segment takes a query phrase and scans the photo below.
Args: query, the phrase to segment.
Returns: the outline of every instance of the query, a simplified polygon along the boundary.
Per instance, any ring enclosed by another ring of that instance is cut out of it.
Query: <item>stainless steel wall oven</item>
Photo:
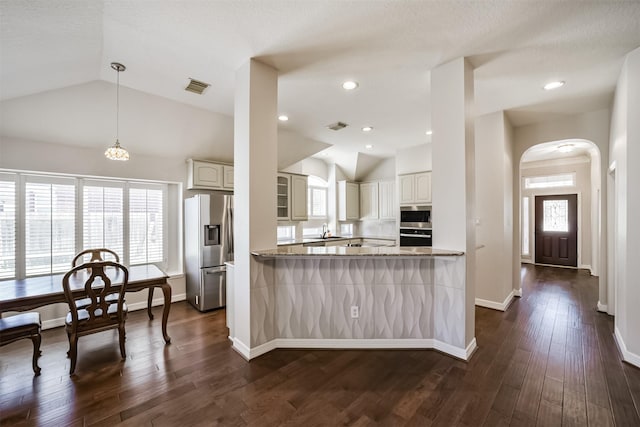
[[[431,206],[403,206],[400,211],[400,225],[399,236],[400,246],[432,246],[432,234],[431,211]]]

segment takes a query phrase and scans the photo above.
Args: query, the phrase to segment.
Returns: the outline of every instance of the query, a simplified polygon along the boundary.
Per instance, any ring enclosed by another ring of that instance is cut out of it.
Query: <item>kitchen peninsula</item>
[[[239,319],[231,319],[229,326],[235,349],[248,358],[278,348],[411,348],[436,349],[462,359],[468,359],[475,348],[475,339],[465,347],[466,304],[465,273],[465,256],[463,252],[433,249],[429,247],[355,247],[333,246],[321,247],[281,246],[273,249],[253,251],[251,261],[256,273],[251,276],[251,349],[235,338],[234,327]]]

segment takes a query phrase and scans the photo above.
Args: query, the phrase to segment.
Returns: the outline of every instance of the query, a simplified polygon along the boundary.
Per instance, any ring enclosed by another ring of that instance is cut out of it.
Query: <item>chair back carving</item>
[[[126,315],[124,308],[124,297],[129,276],[128,269],[119,263],[111,261],[95,261],[76,266],[66,273],[63,279],[63,287],[66,299],[69,306],[71,317],[72,330],[79,332],[112,327],[124,322]],[[107,296],[117,294],[117,303]],[[84,301],[80,306],[76,303],[80,300]],[[77,288],[82,285],[82,292]],[[115,287],[112,282],[118,283]]]
[[[78,265],[86,262],[105,261],[108,255],[114,259],[116,263],[119,263],[120,261],[118,254],[114,251],[106,248],[97,248],[93,249],[86,249],[77,254],[72,261],[72,268]],[[87,261],[83,260],[90,254],[90,259]]]

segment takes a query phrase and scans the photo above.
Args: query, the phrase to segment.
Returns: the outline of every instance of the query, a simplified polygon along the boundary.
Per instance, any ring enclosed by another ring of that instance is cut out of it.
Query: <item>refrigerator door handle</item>
[[[233,221],[233,208],[230,196],[227,202],[227,218],[226,237],[226,241],[228,249],[229,259],[233,259],[234,250]]]
[[[204,270],[204,274],[210,275],[213,274],[218,274],[226,271],[226,266],[222,266],[218,267],[215,267],[202,269]]]

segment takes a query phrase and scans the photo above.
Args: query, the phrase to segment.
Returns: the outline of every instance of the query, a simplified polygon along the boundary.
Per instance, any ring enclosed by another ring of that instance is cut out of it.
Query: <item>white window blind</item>
[[[75,253],[75,183],[63,184],[40,182],[25,182],[25,208],[24,212],[25,228],[25,275],[29,276],[54,273],[67,271]]]
[[[312,175],[308,177],[308,213],[310,217],[318,219],[327,219],[327,191],[328,183],[320,178]]]
[[[15,175],[11,174],[0,174],[0,279],[11,278],[15,276],[16,266],[16,214],[17,216],[16,186]]]
[[[130,265],[158,262],[162,262],[164,253],[163,248],[163,207],[164,201],[162,189],[135,188],[130,188],[129,193],[129,231]]]
[[[99,185],[85,184],[83,188],[83,248],[107,248],[116,252],[122,259],[123,255],[124,237],[123,185],[121,182],[119,187]]]
[[[322,218],[327,218],[327,188],[309,187],[309,216],[313,217]]]
[[[104,247],[115,251],[124,265],[156,263],[165,268],[173,251],[166,240],[167,236],[168,200],[174,200],[169,190],[170,184],[57,175],[35,174],[0,170],[0,279],[9,279],[65,272],[69,270],[73,256],[84,249]]]

